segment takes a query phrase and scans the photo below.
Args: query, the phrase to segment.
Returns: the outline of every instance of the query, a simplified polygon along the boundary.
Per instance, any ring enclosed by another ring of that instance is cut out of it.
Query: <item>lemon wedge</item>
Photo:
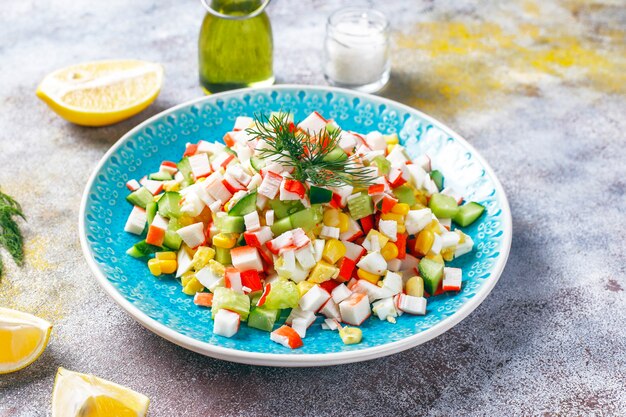
[[[145,396],[130,389],[94,376],[70,371],[63,368],[59,368],[55,379],[52,402],[52,417],[142,417],[146,415],[149,403],[149,399]]]
[[[52,327],[50,323],[33,315],[6,308],[0,308],[0,374],[13,372],[21,369],[33,363],[43,352],[47,345]]]
[[[36,94],[64,119],[76,124],[88,126],[102,126],[112,124],[133,116],[148,107],[158,96],[163,81],[163,67],[158,64],[136,60],[108,60],[83,63],[58,70],[45,77],[37,89]]]

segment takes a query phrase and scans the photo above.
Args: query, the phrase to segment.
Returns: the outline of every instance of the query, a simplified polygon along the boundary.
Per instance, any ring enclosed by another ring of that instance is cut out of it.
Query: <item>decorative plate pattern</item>
[[[413,109],[386,99],[336,88],[304,86],[278,86],[269,88],[239,90],[210,96],[172,108],[157,115],[133,129],[117,142],[103,158],[86,186],[80,214],[80,234],[84,253],[98,280],[107,293],[143,325],[173,342],[207,355],[245,363],[282,366],[301,366],[335,364],[370,359],[402,350],[424,342],[450,328],[473,310],[493,288],[505,264],[511,241],[511,221],[507,200],[499,182],[487,164],[465,140],[435,120]],[[201,140],[220,140],[232,126],[237,116],[288,109],[300,120],[314,110],[334,119],[345,129],[360,131],[378,130],[384,133],[396,132],[412,157],[426,152],[432,158],[434,168],[442,171],[447,181],[465,189],[465,198],[481,202],[487,207],[487,213],[471,227],[463,229],[475,240],[474,251],[456,260],[452,264],[463,269],[463,287],[460,293],[442,295],[429,299],[427,315],[423,316],[402,315],[394,325],[371,317],[362,327],[364,336],[361,344],[345,346],[335,332],[322,330],[318,321],[307,333],[304,347],[293,351],[270,341],[267,333],[243,326],[235,337],[231,339],[213,335],[209,310],[194,306],[191,297],[182,293],[179,284],[171,278],[154,278],[142,262],[127,256],[124,251],[138,240],[122,230],[131,207],[125,200],[127,180],[158,170],[161,161],[174,159],[182,154],[186,143]]]

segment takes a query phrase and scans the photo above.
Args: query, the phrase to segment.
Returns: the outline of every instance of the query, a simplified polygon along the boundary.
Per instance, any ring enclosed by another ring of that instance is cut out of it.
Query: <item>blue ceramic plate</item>
[[[171,341],[194,351],[220,359],[259,365],[288,366],[320,366],[367,360],[395,353],[422,343],[444,332],[459,322],[478,306],[494,287],[506,263],[512,236],[510,211],[504,191],[492,170],[478,152],[456,133],[432,118],[411,108],[387,99],[336,88],[308,86],[278,86],[266,88],[239,90],[210,96],[176,106],[151,118],[124,135],[104,156],[89,180],[84,193],[80,214],[80,237],[84,254],[99,283],[111,297],[145,327]],[[446,179],[464,188],[465,199],[478,201],[488,208],[485,216],[465,230],[475,241],[474,251],[456,260],[452,264],[463,269],[463,284],[461,293],[442,295],[429,299],[427,315],[423,316],[402,315],[394,325],[371,317],[362,327],[364,336],[361,344],[348,346],[342,343],[336,332],[322,330],[318,322],[307,332],[304,347],[293,351],[270,341],[268,333],[242,326],[238,334],[231,339],[213,335],[210,310],[194,306],[191,297],[181,293],[180,284],[171,278],[156,278],[150,274],[144,262],[128,257],[125,252],[138,238],[122,231],[131,206],[125,201],[127,180],[140,178],[146,173],[158,171],[161,160],[176,160],[182,154],[186,143],[201,140],[220,140],[232,126],[237,116],[288,108],[299,120],[315,110],[338,122],[342,128],[363,132],[378,130],[384,133],[396,132],[412,157],[425,152],[433,158],[433,168],[442,171]]]

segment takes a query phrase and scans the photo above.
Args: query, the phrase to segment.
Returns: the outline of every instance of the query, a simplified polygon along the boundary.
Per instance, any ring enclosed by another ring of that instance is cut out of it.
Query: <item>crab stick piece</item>
[[[239,329],[240,321],[240,317],[237,313],[224,309],[220,309],[215,315],[213,330],[214,333],[225,337],[231,337],[237,333]]]
[[[261,272],[263,271],[263,264],[257,248],[249,246],[242,246],[231,249],[230,253],[233,265],[240,271],[249,270],[255,270]]]
[[[146,243],[156,246],[162,246],[164,241],[165,235],[168,225],[168,220],[163,217],[157,213],[150,226],[146,237]]]
[[[212,307],[213,293],[201,292],[197,292],[194,296],[194,304],[199,306],[206,307]]]
[[[286,325],[284,325],[270,333],[270,339],[275,342],[289,348],[294,349],[301,347],[303,344],[302,339],[298,333],[292,328]]]
[[[194,248],[200,245],[205,242],[204,226],[202,222],[198,222],[181,228],[177,230],[177,233],[182,239],[190,248]]]
[[[124,228],[125,231],[131,233],[138,235],[142,234],[145,227],[147,221],[147,217],[146,210],[138,206],[134,206],[128,218]]]
[[[309,311],[317,311],[332,297],[328,292],[318,285],[315,285],[305,293],[300,299],[298,304],[302,310]]]
[[[138,190],[141,186],[137,180],[133,179],[132,179],[128,181],[127,180],[126,186],[130,191],[134,191]]]
[[[366,295],[361,293],[354,293],[340,303],[339,302],[339,307],[342,320],[346,323],[357,326],[363,323],[371,314],[370,304]]]
[[[444,276],[442,286],[442,291],[460,291],[462,283],[462,270],[459,268],[444,267]]]
[[[409,314],[418,315],[424,315],[426,312],[426,307],[427,303],[426,298],[422,297],[416,297],[401,293],[397,295],[396,302],[396,306],[399,311],[405,312]]]

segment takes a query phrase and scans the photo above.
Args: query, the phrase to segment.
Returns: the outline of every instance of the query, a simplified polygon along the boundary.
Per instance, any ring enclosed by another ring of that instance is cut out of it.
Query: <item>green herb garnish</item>
[[[23,246],[23,238],[18,225],[14,219],[15,215],[25,219],[20,204],[11,197],[1,192],[0,193],[0,247],[4,247],[13,258],[18,266],[22,266],[24,257]],[[0,256],[0,278],[2,277],[3,267],[2,259]]]
[[[301,182],[309,181],[317,186],[336,187],[346,185],[350,185],[356,188],[364,188],[372,184],[372,180],[369,170],[363,166],[355,155],[348,157],[338,146],[341,129],[325,129],[317,135],[310,135],[306,132],[299,131],[294,127],[298,124],[290,122],[288,112],[275,113],[270,117],[260,114],[255,115],[255,126],[246,131],[266,144],[257,148],[261,158],[278,162],[282,165],[294,167],[293,178]]]

